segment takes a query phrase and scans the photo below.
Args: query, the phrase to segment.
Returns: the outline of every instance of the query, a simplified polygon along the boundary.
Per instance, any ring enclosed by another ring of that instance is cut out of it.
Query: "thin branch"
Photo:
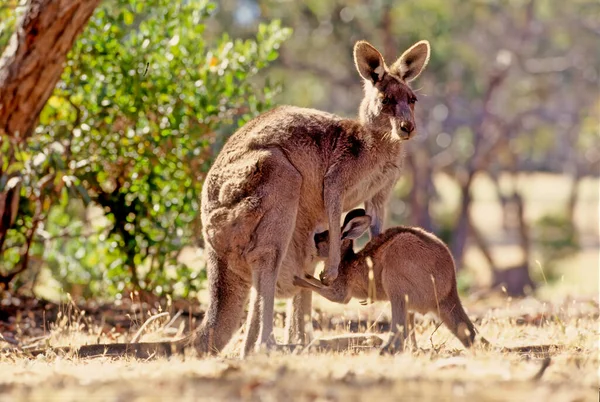
[[[164,312],[152,316],[148,318],[135,334],[130,343],[134,343],[138,342],[143,332],[148,325],[159,318],[166,316],[170,316],[168,312]]]
[[[93,232],[83,233],[73,233],[66,229],[65,229],[60,233],[56,235],[52,236],[42,234],[38,234],[42,239],[36,239],[36,242],[46,242],[61,239],[82,238],[86,238],[101,234],[106,231],[111,229],[113,225],[109,224]]]
[[[485,237],[473,222],[469,218],[470,228],[470,232],[474,239],[477,245],[483,254],[489,265],[492,272],[496,272],[497,268],[492,254],[488,243],[485,238]]]
[[[493,115],[491,108],[491,102],[495,94],[503,85],[508,77],[512,63],[509,63],[500,71],[490,77],[488,87],[484,96],[481,120],[474,139],[474,147],[475,151],[473,157],[468,165],[470,171],[475,171],[483,169],[489,162],[489,157],[499,143],[502,139],[502,135],[496,135],[488,146],[484,151],[481,147],[488,122]],[[530,0],[526,8],[526,20],[520,36],[518,48],[515,53],[520,55],[520,50],[524,48],[527,41],[531,35],[531,25],[534,19],[535,0]]]
[[[31,246],[33,242],[33,238],[39,224],[42,220],[39,215],[34,220],[33,225],[26,239],[25,250],[23,254],[20,267],[9,273],[10,274],[0,276],[0,284],[3,284],[6,288],[12,281],[16,276],[25,271],[28,267]]]

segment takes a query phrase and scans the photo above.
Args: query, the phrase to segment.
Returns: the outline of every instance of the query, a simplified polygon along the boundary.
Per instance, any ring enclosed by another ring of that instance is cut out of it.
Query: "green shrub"
[[[560,214],[547,214],[538,219],[535,223],[534,228],[535,244],[537,249],[540,254],[542,267],[547,280],[551,281],[557,279],[559,275],[554,269],[558,260],[564,259],[576,254],[580,247],[579,246],[578,232],[574,224],[566,215]]]
[[[103,2],[74,46],[60,81],[40,116],[40,124],[23,152],[32,154],[19,163],[31,165],[37,154],[42,166],[36,166],[38,176],[44,169],[53,175],[53,181],[46,189],[49,195],[41,215],[43,222],[34,241],[41,246],[36,252],[66,291],[74,285],[87,285],[83,296],[108,295],[135,289],[186,296],[200,287],[203,279],[202,267],[187,267],[177,259],[182,249],[200,242],[199,203],[202,181],[219,146],[234,129],[270,106],[277,89],[256,74],[277,58],[279,45],[291,34],[276,21],[259,26],[255,39],[242,40],[207,32],[206,23],[215,9],[215,4],[208,1],[176,2],[161,0],[111,0]],[[31,208],[18,211],[24,223],[35,215]],[[25,200],[32,200],[25,185],[20,193]],[[5,262],[10,252],[2,250]]]

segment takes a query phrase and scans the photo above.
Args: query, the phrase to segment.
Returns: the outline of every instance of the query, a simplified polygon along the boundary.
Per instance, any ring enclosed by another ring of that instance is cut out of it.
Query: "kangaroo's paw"
[[[337,277],[338,275],[338,269],[329,267],[320,273],[320,280],[322,284],[326,286],[330,286]]]

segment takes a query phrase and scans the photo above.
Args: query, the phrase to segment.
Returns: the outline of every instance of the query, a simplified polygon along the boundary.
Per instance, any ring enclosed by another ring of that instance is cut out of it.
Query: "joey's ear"
[[[404,52],[400,58],[392,65],[391,69],[394,73],[399,75],[404,81],[409,82],[418,77],[429,61],[430,53],[430,46],[428,41],[424,40],[418,42]]]
[[[343,227],[342,234],[342,239],[356,239],[360,237],[369,227],[371,223],[371,217],[367,215],[355,217],[351,220]]]
[[[344,219],[343,223],[342,228],[346,226],[350,221],[357,217],[366,215],[366,213],[365,209],[361,208],[357,208],[352,210],[347,213]]]
[[[365,41],[358,41],[354,47],[354,59],[356,67],[361,77],[373,83],[379,82],[385,74],[386,69],[384,60],[381,54],[371,45]]]

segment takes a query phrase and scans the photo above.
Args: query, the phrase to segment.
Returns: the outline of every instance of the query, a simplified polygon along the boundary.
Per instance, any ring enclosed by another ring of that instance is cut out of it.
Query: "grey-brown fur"
[[[201,213],[206,249],[210,302],[206,316],[196,334],[195,345],[200,352],[220,351],[240,324],[246,299],[251,295],[244,350],[248,352],[252,347],[271,343],[274,297],[294,297],[300,291],[293,285],[293,276],[315,271],[311,254],[313,234],[329,227],[332,233],[328,263],[321,280],[328,284],[337,277],[340,258],[339,226],[342,213],[364,202],[373,220],[370,231],[374,236],[380,233],[389,194],[400,173],[403,143],[414,134],[414,103],[417,99],[407,83],[419,75],[429,59],[429,44],[423,40],[412,47],[391,67],[387,67],[378,51],[366,42],[357,42],[354,52],[356,66],[365,83],[365,97],[361,104],[359,120],[347,119],[317,110],[286,106],[276,108],[259,116],[242,127],[228,140],[209,171],[203,187]],[[310,300],[297,303],[310,312]]]
[[[371,299],[375,301],[391,301],[392,309],[392,320],[390,341],[384,346],[384,351],[402,350],[404,341],[408,334],[408,321],[412,321],[411,311],[422,313],[435,312],[455,336],[467,347],[471,346],[475,337],[475,328],[462,307],[456,287],[455,266],[452,256],[446,245],[437,237],[419,228],[407,227],[392,227],[373,239],[358,253],[353,252],[353,240],[363,234],[371,222],[370,217],[364,214],[364,210],[354,210],[347,215],[343,228],[341,251],[342,259],[338,277],[327,287],[312,277],[296,277],[294,283],[298,286],[311,289],[331,301],[341,303],[348,303],[351,298]],[[316,254],[323,258],[327,258],[329,234],[325,232],[315,235]],[[371,259],[375,292],[369,295],[369,258]],[[403,328],[403,334],[398,333],[399,328]]]

